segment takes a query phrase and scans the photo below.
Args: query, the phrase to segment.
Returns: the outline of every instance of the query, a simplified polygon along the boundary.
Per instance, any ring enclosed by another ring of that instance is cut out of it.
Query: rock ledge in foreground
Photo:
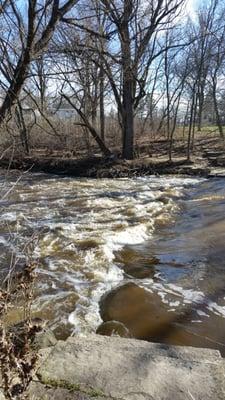
[[[64,386],[81,388],[83,392],[91,390],[96,394],[95,398],[111,398],[123,400],[183,400],[187,399],[204,400],[215,399],[224,400],[225,392],[224,361],[216,350],[169,346],[130,339],[125,339],[117,337],[107,337],[95,335],[89,335],[85,337],[69,338],[66,342],[59,341],[39,369],[38,376],[43,384],[55,384],[60,386],[62,382]]]

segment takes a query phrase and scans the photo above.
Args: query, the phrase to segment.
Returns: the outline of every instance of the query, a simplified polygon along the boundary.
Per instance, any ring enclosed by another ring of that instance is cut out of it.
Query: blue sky
[[[188,13],[192,16],[194,15],[196,10],[201,3],[206,3],[210,1],[206,0],[187,0],[187,9]]]

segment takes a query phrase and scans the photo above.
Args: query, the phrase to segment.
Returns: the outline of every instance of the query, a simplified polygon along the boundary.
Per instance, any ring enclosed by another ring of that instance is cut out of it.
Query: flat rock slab
[[[65,388],[60,387],[56,388],[49,386],[44,385],[39,382],[33,382],[30,386],[28,394],[28,398],[32,400],[115,400],[110,397],[100,396],[99,396],[95,393],[89,395],[85,393],[78,391],[69,390]]]
[[[64,387],[76,387],[94,394],[99,392],[99,398],[106,396],[117,399],[124,400],[219,400],[225,400],[225,385],[224,362],[217,350],[170,346],[131,339],[127,339],[116,337],[106,337],[98,335],[89,335],[85,337],[70,338],[65,342],[59,341],[39,369],[38,376],[42,383]]]

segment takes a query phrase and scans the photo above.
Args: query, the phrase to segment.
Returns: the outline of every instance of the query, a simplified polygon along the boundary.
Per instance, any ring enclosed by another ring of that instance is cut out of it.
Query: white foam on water
[[[187,304],[198,303],[203,303],[205,300],[205,294],[202,292],[197,290],[191,289],[185,289],[174,284],[167,284],[166,286],[172,291],[170,292],[176,295],[180,295],[183,299],[183,302]]]
[[[176,191],[176,197],[180,196],[185,185],[184,180],[172,178],[172,182],[168,178],[160,182],[163,188],[158,189],[159,185],[158,179],[150,182],[146,180],[144,188],[140,178],[136,181],[140,188],[136,187],[135,183],[128,180],[123,180],[124,188],[118,187],[118,181],[113,183],[112,192],[107,193],[110,198],[92,193],[92,198],[87,200],[86,204],[91,211],[87,214],[77,216],[77,223],[64,224],[50,224],[52,228],[61,228],[64,236],[69,237],[74,241],[95,238],[99,239],[100,243],[97,251],[93,250],[87,250],[84,254],[84,264],[83,269],[84,275],[90,272],[93,276],[92,280],[85,285],[85,280],[80,276],[78,280],[68,279],[71,283],[73,281],[74,287],[80,298],[77,303],[75,309],[69,316],[68,320],[74,327],[74,333],[78,333],[82,332],[95,330],[101,322],[99,311],[99,301],[102,295],[123,281],[123,271],[117,266],[114,263],[115,252],[122,249],[126,245],[137,245],[145,242],[150,238],[154,230],[154,224],[155,220],[162,213],[169,216],[178,209],[178,205],[168,195],[168,202],[161,201],[160,198],[165,190],[172,189],[174,194],[174,185],[180,186]],[[197,181],[189,179],[186,185],[191,185]],[[115,229],[119,219],[121,228]],[[178,305],[179,301],[174,301],[174,307]],[[171,288],[167,288],[167,293],[169,291],[173,292]],[[186,298],[190,300],[190,292]],[[128,197],[125,190],[129,190]],[[101,262],[99,255],[99,250],[101,254]],[[128,209],[130,213],[131,217],[129,217]],[[143,218],[146,220],[143,224]],[[163,300],[166,301],[166,295]]]
[[[180,306],[187,304],[202,304],[206,302],[205,294],[202,292],[197,290],[191,289],[185,289],[175,284],[166,283],[166,282],[161,283],[157,283],[153,282],[152,287],[158,294],[161,298],[163,303],[167,304],[171,308],[170,311],[173,309],[177,308]]]
[[[146,225],[144,224],[140,224],[140,225],[129,227],[124,230],[120,232],[118,232],[107,234],[104,235],[105,244],[103,246],[103,251],[108,260],[111,261],[114,259],[114,252],[119,250],[121,249],[126,245],[133,245],[140,244],[146,241],[150,237],[150,233],[149,233]]]
[[[116,265],[112,265],[106,274],[103,270],[100,272],[96,271],[96,276],[100,281],[92,292],[91,299],[86,296],[81,297],[77,305],[75,310],[70,314],[68,320],[70,324],[74,326],[73,334],[77,334],[81,332],[86,333],[95,331],[101,322],[102,322],[99,311],[99,301],[103,294],[108,291],[114,286],[118,285],[123,279],[123,274],[120,268],[119,269]]]
[[[215,302],[210,300],[206,296],[202,291],[198,290],[190,289],[186,289],[177,285],[173,284],[167,284],[153,283],[152,287],[157,291],[163,302],[171,307],[170,311],[182,305],[189,305],[193,304],[194,305],[199,304],[203,305],[204,309],[210,311],[216,315],[225,318],[225,306],[220,305]],[[199,317],[209,317],[206,311],[200,310],[202,309],[197,309],[196,311]],[[171,300],[171,295],[178,297],[181,300]]]
[[[173,301],[175,302],[171,301],[169,303],[170,307],[175,307],[176,308],[180,306],[180,301]]]
[[[108,179],[99,180],[47,179],[40,182],[34,182],[28,187],[20,188],[20,195],[28,201],[23,210],[23,218],[18,229],[32,225],[36,228],[48,228],[50,232],[42,234],[41,242],[35,250],[35,255],[45,258],[48,267],[42,267],[41,272],[47,276],[54,278],[54,286],[64,282],[74,289],[79,297],[75,309],[69,316],[69,321],[77,332],[82,332],[86,330],[95,330],[101,321],[99,310],[99,300],[104,293],[121,283],[124,279],[123,272],[114,262],[115,252],[122,249],[126,245],[138,245],[148,240],[153,235],[155,222],[161,215],[170,217],[179,208],[176,199],[182,196],[185,187],[192,186],[201,181],[197,179],[169,177],[160,178],[150,177],[146,178],[112,180]],[[175,307],[183,297],[188,302],[198,298],[194,291],[185,291],[181,288],[169,286],[158,287],[152,282],[154,290],[158,290],[160,295],[164,301],[168,301],[167,294],[175,294],[179,299],[174,300],[171,306]],[[79,242],[93,239],[96,243],[96,247],[79,249]],[[20,212],[18,207],[16,211],[5,213],[9,222],[17,219]],[[74,256],[67,262],[62,254],[66,250],[74,251]],[[76,206],[70,206],[69,202],[74,201],[78,202]],[[35,203],[32,197],[32,191],[35,195]],[[50,201],[53,207],[49,210]]]
[[[82,306],[82,300],[77,302],[76,309],[69,315],[69,322],[74,325],[74,333],[96,330],[97,326],[102,322],[99,312],[99,300],[103,294],[119,284],[123,279],[123,272],[119,267],[114,264],[115,252],[121,249],[126,245],[131,245],[140,244],[148,240],[153,230],[153,221],[148,223],[149,226],[142,224],[126,227],[120,231],[107,232],[102,234],[102,238],[103,244],[98,247],[102,254],[103,267],[99,266],[99,258],[96,259],[96,253],[92,251],[88,251],[85,256],[85,265],[94,275],[94,283],[99,282],[91,292],[91,297],[89,297],[88,305]]]
[[[5,238],[1,236],[0,237],[0,244],[4,244],[2,245],[7,246],[8,244]]]
[[[196,311],[199,316],[202,317],[208,317],[209,319],[209,315],[205,312],[201,310],[198,310]]]
[[[212,301],[209,301],[207,305],[208,310],[212,312],[218,316],[221,316],[225,318],[225,306],[221,306],[216,303]]]
[[[1,216],[2,221],[8,221],[13,222],[17,221],[18,215],[18,213],[16,212],[5,212],[7,213],[3,213]]]

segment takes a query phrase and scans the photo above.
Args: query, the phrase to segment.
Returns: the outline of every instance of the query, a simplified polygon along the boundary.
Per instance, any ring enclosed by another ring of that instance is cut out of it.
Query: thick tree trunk
[[[132,66],[130,42],[129,23],[129,16],[125,15],[125,21],[122,32],[123,41],[122,44],[122,57],[123,79],[123,111],[122,120],[123,142],[122,157],[125,159],[133,159],[134,133],[134,120],[133,97],[133,93],[134,87]]]
[[[21,58],[18,62],[17,66],[15,70],[14,78],[11,83],[1,107],[0,108],[0,124],[1,124],[9,113],[11,109],[16,102],[22,89],[24,82],[26,78],[30,62],[30,56],[29,51],[25,51],[24,57]]]
[[[133,109],[132,88],[132,82],[130,81],[126,81],[125,79],[123,90],[123,109],[124,107],[123,116],[123,146],[122,155],[124,159],[133,159],[133,154],[134,132],[134,122]]]
[[[103,142],[105,141],[105,118],[104,99],[104,70],[102,65],[101,64],[100,71],[100,97],[99,101],[100,113],[100,135]]]

